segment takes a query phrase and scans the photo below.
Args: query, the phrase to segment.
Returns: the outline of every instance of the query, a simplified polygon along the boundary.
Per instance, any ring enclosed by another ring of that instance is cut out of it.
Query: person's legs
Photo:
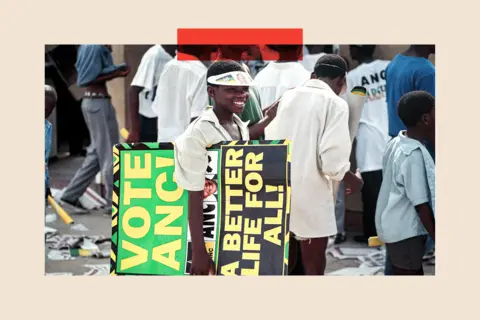
[[[342,181],[339,186],[339,187],[336,199],[335,208],[335,213],[337,229],[337,234],[335,237],[335,244],[339,244],[346,241],[345,228],[345,183]]]
[[[105,109],[105,118],[107,126],[103,135],[98,141],[98,147],[97,147],[99,158],[99,162],[102,174],[104,178],[106,191],[105,198],[107,204],[105,207],[106,211],[111,213],[113,186],[113,146],[119,143],[119,129],[116,117],[116,112],[112,104],[107,99],[107,105]]]
[[[91,143],[87,150],[87,154],[81,168],[76,173],[64,191],[61,200],[62,200],[75,205],[91,183],[94,181],[96,175],[100,169],[98,146],[101,145],[101,141],[107,134],[106,110],[108,105],[108,99],[83,99],[82,104],[82,110],[90,135]]]
[[[292,232],[291,234],[290,232],[289,243],[289,275],[305,275],[304,273],[301,253],[299,241],[295,239],[295,237]]]
[[[328,237],[321,238],[316,238],[303,240],[299,240],[302,257],[302,261],[305,275],[324,275],[326,264],[326,250],[328,243]]]
[[[388,256],[388,252],[386,252],[385,261],[385,269],[384,274],[385,276],[389,276],[393,275],[393,267],[390,261]]]
[[[392,275],[423,275],[423,257],[427,236],[417,236],[394,243],[390,243],[386,244],[388,254],[392,267]]]
[[[140,115],[140,141],[143,142],[157,142],[157,128],[158,122],[157,118],[150,118]]]
[[[375,214],[378,196],[379,194],[382,181],[382,170],[376,170],[378,171],[365,172],[361,174],[363,179],[364,183],[361,194],[362,194],[363,210],[363,236],[359,236],[355,237],[356,241],[364,243],[368,243],[368,238],[372,237],[377,235],[375,224]]]

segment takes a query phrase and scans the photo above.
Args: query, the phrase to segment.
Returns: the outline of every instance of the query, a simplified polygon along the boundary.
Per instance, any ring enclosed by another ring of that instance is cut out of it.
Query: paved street
[[[56,238],[49,235],[50,243],[46,243],[45,258],[45,274],[52,274],[85,275],[107,275],[108,273],[110,243],[100,237],[111,238],[111,218],[97,211],[86,214],[70,214],[75,222],[74,227],[82,229],[86,227],[86,231],[72,230],[71,226],[65,225],[59,217],[53,214],[53,208],[47,208],[47,218],[56,217],[56,221],[44,224],[49,227],[57,230]],[[381,261],[382,257],[381,251],[360,244],[354,243],[352,239],[354,234],[349,234],[349,240],[338,247],[331,245],[329,250],[326,273],[344,275],[383,275],[383,269]],[[60,189],[64,187],[73,176],[77,168],[81,165],[83,158],[77,157],[58,160],[50,164],[50,171],[52,188]],[[57,244],[62,248],[80,240],[82,247],[88,249],[96,246],[102,252],[109,253],[104,257],[95,257],[77,256],[69,258],[74,260],[51,260],[59,255],[60,250],[53,250],[47,247]],[[434,265],[425,264],[425,273],[432,276],[435,271]],[[97,185],[92,185],[92,189],[99,192]],[[65,237],[71,235],[75,237]],[[83,236],[87,238],[77,238]]]

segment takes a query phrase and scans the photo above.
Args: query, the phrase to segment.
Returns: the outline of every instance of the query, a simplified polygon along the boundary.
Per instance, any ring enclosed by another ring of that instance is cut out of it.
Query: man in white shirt
[[[292,148],[291,178],[292,184],[290,230],[299,241],[305,275],[323,275],[326,263],[325,253],[329,236],[335,235],[337,231],[334,209],[333,181],[342,181],[350,166],[349,158],[351,150],[351,142],[349,130],[349,109],[346,101],[339,97],[346,80],[347,64],[339,55],[328,54],[321,57],[317,62],[312,78],[303,85],[285,93],[279,103],[276,117],[265,131],[267,140],[287,139],[291,140]]]
[[[161,74],[166,63],[171,60],[175,54],[175,46],[165,45],[154,45],[146,51],[143,56],[134,78],[130,86],[129,93],[129,113],[131,124],[127,141],[130,143],[139,142],[157,142],[157,116],[152,108],[153,101],[155,100],[157,86]]]
[[[277,51],[279,55],[279,59],[275,62],[271,62],[257,74],[254,80],[258,87],[263,109],[267,108],[280,98],[287,90],[303,85],[310,77],[310,72],[307,71],[298,60],[302,50],[302,45],[270,45],[269,47],[273,50]]]
[[[152,107],[158,118],[158,131],[157,142],[172,142],[182,134],[188,126],[191,120],[192,104],[194,94],[199,81],[205,77],[207,71],[207,67],[202,61],[210,61],[211,50],[210,46],[190,45],[180,45],[178,49],[181,60],[177,56],[166,64],[160,78],[156,93],[156,98]]]
[[[359,64],[356,68],[349,72],[347,76],[347,93],[355,86],[361,86],[367,88],[367,98],[361,116],[356,136],[356,162],[364,182],[362,190],[363,214],[363,235],[354,237],[356,242],[367,243],[369,238],[377,235],[375,224],[375,213],[378,195],[382,181],[382,160],[389,140],[388,131],[388,111],[385,93],[386,89],[385,70],[390,61],[387,61],[373,58],[373,53],[375,49],[376,45],[350,45],[350,52],[353,60],[357,60]]]

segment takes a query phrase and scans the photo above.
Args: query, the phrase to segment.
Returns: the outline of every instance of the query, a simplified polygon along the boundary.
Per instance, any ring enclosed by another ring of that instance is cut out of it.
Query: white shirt
[[[205,180],[205,172],[207,168],[208,162],[207,148],[220,142],[233,140],[229,134],[221,125],[211,107],[208,107],[201,116],[191,123],[185,131],[174,143],[175,157],[175,167],[174,176],[177,183],[181,188],[191,191],[199,191],[204,190]],[[242,140],[249,141],[249,133],[247,125],[242,122],[238,116],[234,114],[233,119],[238,126],[240,130]]]
[[[298,62],[287,62],[281,63],[275,62],[271,62],[255,76],[254,82],[258,85],[262,106],[262,110],[270,106],[284,94],[288,90],[304,84],[310,77],[310,73]]]
[[[149,118],[155,118],[156,116],[152,106],[155,96],[156,87],[159,81],[160,76],[163,70],[165,65],[168,61],[172,60],[172,56],[167,52],[164,49],[161,45],[154,45],[146,51],[146,52],[143,56],[134,78],[133,79],[131,85],[145,88],[139,93],[139,114]]]
[[[291,141],[291,207],[290,230],[299,237],[311,238],[332,236],[337,232],[334,208],[334,201],[332,180],[341,181],[350,167],[349,157],[351,150],[351,143],[348,124],[349,110],[346,101],[337,96],[327,84],[317,79],[312,79],[302,86],[285,93],[279,104],[276,117],[266,129],[265,134],[267,140],[287,139]]]
[[[172,142],[183,133],[190,123],[191,117],[192,101],[196,87],[200,79],[205,77],[207,68],[203,63],[194,57],[188,57],[193,60],[179,60],[175,57],[165,65],[163,72],[160,77],[156,93],[156,98],[153,104],[153,108],[158,117],[158,142]]]
[[[405,136],[401,131],[398,136],[394,138],[389,142],[383,161],[383,179],[377,203],[375,220],[377,232],[380,239],[385,243],[393,243],[417,236],[428,234],[416,211],[415,206],[430,202],[430,192],[426,172],[425,163],[422,152],[419,148],[420,143]]]
[[[311,73],[315,71],[314,70],[315,65],[319,58],[327,54],[325,53],[319,53],[315,54],[307,54],[303,56],[303,60],[301,62],[305,69]]]
[[[385,69],[390,61],[376,60],[371,62],[362,64],[351,71],[347,74],[347,92],[350,92],[353,87],[358,86],[364,86],[367,90],[367,98],[361,116],[356,136],[357,143],[356,148],[356,156],[357,166],[361,172],[366,172],[380,170],[382,169],[382,158],[389,140],[388,131],[388,112],[386,98],[386,90]]]

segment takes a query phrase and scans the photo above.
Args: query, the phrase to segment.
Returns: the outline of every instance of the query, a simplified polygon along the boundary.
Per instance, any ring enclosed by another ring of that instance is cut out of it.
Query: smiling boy
[[[179,186],[189,192],[188,216],[192,242],[192,260],[191,275],[207,275],[215,273],[215,266],[206,249],[203,234],[203,205],[205,182],[205,173],[208,163],[207,148],[222,141],[249,140],[249,133],[247,125],[236,115],[243,111],[249,94],[249,87],[252,83],[251,77],[247,74],[239,63],[229,60],[223,60],[213,63],[207,70],[207,91],[209,96],[214,102],[214,107],[207,108],[204,113],[191,123],[183,134],[175,140],[175,178]]]

